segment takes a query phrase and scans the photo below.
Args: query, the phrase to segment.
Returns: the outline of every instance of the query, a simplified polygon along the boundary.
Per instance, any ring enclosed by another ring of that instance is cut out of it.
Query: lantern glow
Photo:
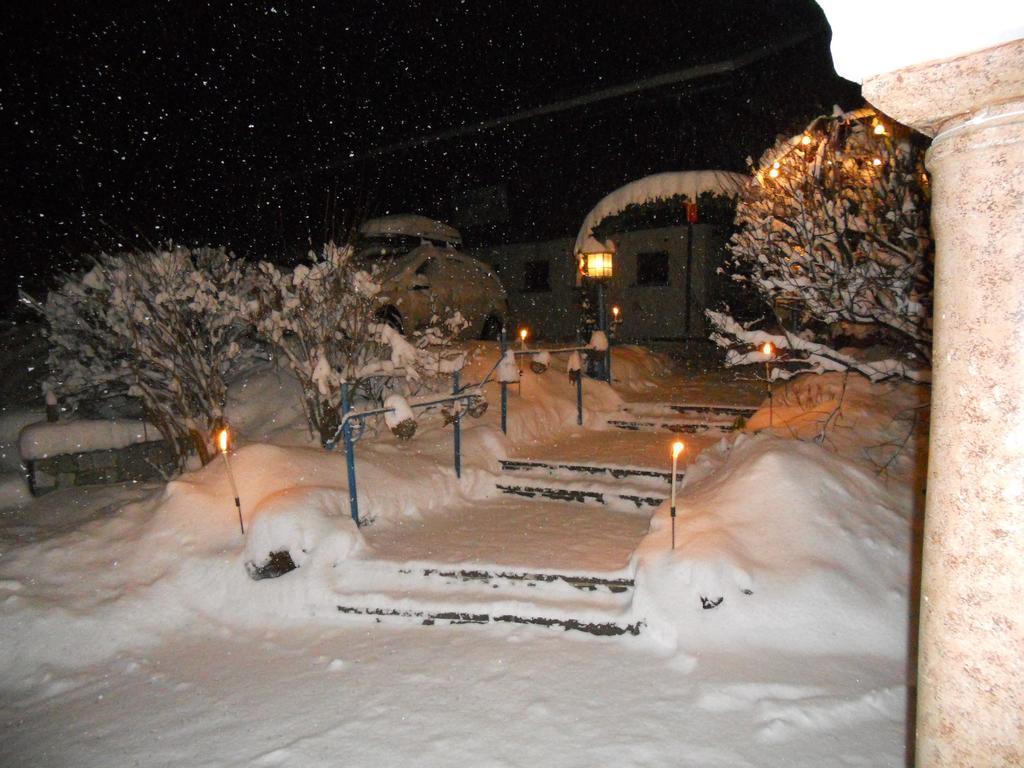
[[[602,279],[611,277],[613,273],[613,254],[610,252],[598,252],[594,253],[580,253],[580,268],[581,274],[587,277]]]
[[[809,145],[811,142],[811,138],[810,136],[805,134],[802,138],[801,140],[801,144],[805,146]]]

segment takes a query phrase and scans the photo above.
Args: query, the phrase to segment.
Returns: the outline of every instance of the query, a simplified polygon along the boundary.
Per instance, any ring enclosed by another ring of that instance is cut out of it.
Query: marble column
[[[924,540],[917,701],[917,765],[922,766],[1024,766],[1024,39],[955,58],[912,67],[864,80],[863,92],[868,101],[895,119],[935,136],[926,161],[932,178],[936,265],[932,416]]]

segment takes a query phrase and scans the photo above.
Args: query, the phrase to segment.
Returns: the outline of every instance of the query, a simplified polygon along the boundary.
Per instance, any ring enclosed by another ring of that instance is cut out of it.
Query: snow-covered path
[[[902,762],[903,670],[891,661],[854,658],[808,660],[804,657],[708,656],[698,659],[664,658],[638,640],[597,639],[528,628],[484,627],[397,627],[362,623],[331,628],[296,628],[249,635],[208,624],[141,654],[126,654],[109,663],[67,674],[46,670],[30,693],[6,691],[0,709],[0,751],[5,765],[43,768],[63,766],[365,766],[628,766],[898,766]]]
[[[650,511],[628,512],[611,510],[594,505],[532,501],[505,496],[425,518],[398,520],[391,524],[366,528],[365,535],[374,557],[385,560],[515,566],[522,568],[568,571],[610,571],[622,568],[648,528]]]

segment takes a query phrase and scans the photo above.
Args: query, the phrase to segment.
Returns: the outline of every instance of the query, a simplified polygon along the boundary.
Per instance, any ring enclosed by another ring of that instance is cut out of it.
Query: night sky
[[[1,256],[6,301],[17,279],[36,291],[56,269],[73,267],[81,253],[173,239],[227,245],[240,254],[288,260],[366,216],[410,210],[450,220],[467,190],[498,185],[507,193],[508,217],[465,232],[470,244],[572,235],[593,202],[623,183],[652,172],[715,167],[743,171],[746,155],[758,156],[780,133],[791,133],[833,104],[856,105],[859,89],[834,75],[828,53],[829,29],[814,0],[651,2],[281,2],[46,3],[14,1],[0,9],[2,155]],[[804,33],[807,39],[737,72],[678,84],[381,156],[367,156],[376,148],[703,63],[722,61]]]

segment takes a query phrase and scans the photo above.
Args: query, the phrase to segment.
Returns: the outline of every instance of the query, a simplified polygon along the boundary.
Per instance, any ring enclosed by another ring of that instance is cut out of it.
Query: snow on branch
[[[466,325],[457,312],[418,332],[410,340],[384,321],[380,276],[357,267],[351,248],[328,244],[321,254],[309,253],[309,262],[287,272],[268,262],[260,263],[254,299],[244,304],[243,313],[252,323],[258,336],[278,350],[302,386],[305,415],[311,429],[325,445],[334,437],[341,418],[342,383],[348,383],[351,392],[378,404],[395,385],[408,392],[426,380],[461,369],[465,357],[448,349],[452,338]]]
[[[819,354],[841,336],[872,336],[908,359],[930,361],[932,288],[932,241],[929,228],[929,186],[923,163],[924,147],[917,136],[869,108],[816,119],[804,132],[769,149],[754,170],[754,182],[742,190],[735,220],[739,229],[729,242],[734,280],[751,286],[777,317],[784,315],[801,326],[802,343],[812,336]],[[714,338],[727,347],[736,341],[720,322]],[[830,365],[848,366],[848,356],[829,352]],[[907,371],[909,367],[897,364],[894,370]]]
[[[748,330],[726,314],[708,311],[707,315],[715,329],[712,339],[719,345],[727,348],[727,365],[733,366],[765,362],[765,356],[760,350],[765,342],[770,342],[778,351],[789,350],[790,354],[783,356],[788,363],[801,362],[797,370],[775,365],[771,370],[772,379],[788,379],[800,373],[855,370],[874,382],[898,377],[924,383],[930,381],[930,370],[910,367],[905,361],[894,359],[866,362],[828,347],[793,334],[775,334],[760,330]]]

